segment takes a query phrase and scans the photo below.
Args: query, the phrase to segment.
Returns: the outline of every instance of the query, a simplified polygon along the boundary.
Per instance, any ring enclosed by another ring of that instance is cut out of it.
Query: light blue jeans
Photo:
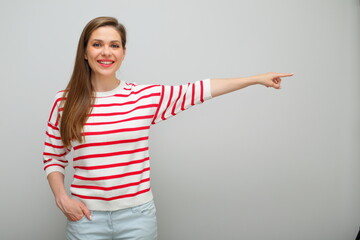
[[[153,201],[131,208],[114,211],[92,211],[92,221],[88,220],[85,216],[78,221],[67,221],[66,232],[66,236],[68,240],[136,240],[157,240],[157,232],[156,209]]]

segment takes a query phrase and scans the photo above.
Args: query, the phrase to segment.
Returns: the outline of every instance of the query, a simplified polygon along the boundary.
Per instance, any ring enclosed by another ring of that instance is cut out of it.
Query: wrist
[[[258,77],[259,76],[255,75],[250,77],[249,76],[251,84],[253,85],[262,84],[262,83]]]
[[[67,195],[66,191],[65,193],[59,194],[55,197],[55,201],[58,206],[60,206],[65,202],[69,200],[71,198]]]

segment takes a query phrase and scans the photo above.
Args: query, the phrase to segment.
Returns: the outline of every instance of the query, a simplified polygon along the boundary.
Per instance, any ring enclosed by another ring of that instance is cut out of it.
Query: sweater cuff
[[[65,174],[65,169],[62,167],[57,165],[51,166],[51,165],[45,169],[46,176],[47,176],[51,173],[54,172],[58,171],[56,172],[61,172],[64,176]]]
[[[211,91],[211,85],[210,81],[211,82],[210,78],[205,79],[203,80],[204,90],[204,100],[207,100],[212,98]]]

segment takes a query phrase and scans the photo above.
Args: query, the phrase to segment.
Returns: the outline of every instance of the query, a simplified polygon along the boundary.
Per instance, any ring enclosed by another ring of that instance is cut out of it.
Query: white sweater
[[[151,85],[138,85],[122,81],[118,87],[108,92],[97,92],[94,107],[84,127],[85,142],[72,141],[74,175],[70,190],[72,197],[82,201],[91,210],[112,211],[136,206],[154,199],[150,187],[150,163],[148,143],[149,135],[149,129],[151,125],[166,119],[194,105],[199,104],[211,98],[210,78],[196,82],[177,86]],[[44,156],[44,169],[47,175],[52,172],[57,171],[64,174],[69,161],[64,157],[72,150],[64,148],[59,131],[59,121],[63,109],[59,107],[63,94],[63,90],[56,94],[55,101],[51,110],[46,133]]]

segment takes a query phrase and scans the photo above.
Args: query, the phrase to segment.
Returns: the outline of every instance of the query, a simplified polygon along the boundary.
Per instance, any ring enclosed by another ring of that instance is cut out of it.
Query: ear
[[[86,60],[88,60],[87,53],[85,53],[84,58]]]
[[[123,61],[126,55],[126,48],[124,48],[123,51]]]

